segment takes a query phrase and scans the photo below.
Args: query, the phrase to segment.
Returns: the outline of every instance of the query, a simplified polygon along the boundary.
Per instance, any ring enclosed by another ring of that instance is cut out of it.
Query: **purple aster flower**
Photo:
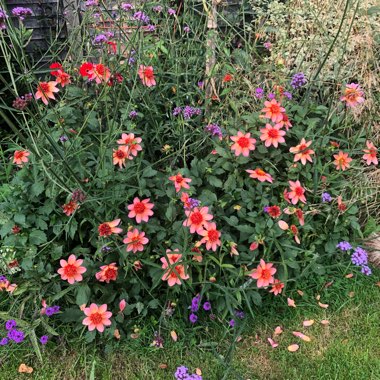
[[[69,140],[68,136],[64,135],[63,135],[59,137],[60,142],[62,142],[63,143],[68,141]]]
[[[172,113],[173,116],[177,116],[182,113],[182,107],[175,107]]]
[[[244,319],[245,315],[245,314],[244,312],[240,310],[236,310],[235,313],[236,317],[238,317],[240,319]]]
[[[298,89],[306,85],[307,81],[306,77],[305,77],[304,73],[300,72],[301,73],[294,74],[291,80],[291,85],[294,89]]]
[[[189,33],[191,31],[190,27],[186,25],[183,29],[185,33]]]
[[[9,343],[9,339],[5,337],[1,339],[0,342],[0,346],[4,346],[8,344]]]
[[[17,17],[22,21],[24,20],[26,16],[30,16],[33,15],[32,9],[23,7],[15,7],[12,11],[12,15]]]
[[[264,97],[264,90],[262,88],[258,87],[257,89],[256,87],[255,94],[256,98],[261,99]]]
[[[47,307],[45,311],[45,314],[49,317],[50,317],[55,314],[59,312],[60,308],[59,306],[50,306],[52,307]]]
[[[112,249],[110,247],[105,245],[105,246],[102,247],[101,250],[102,253],[109,253]]]
[[[25,336],[23,332],[19,330],[15,329],[14,329],[10,331],[9,331],[7,335],[8,338],[16,343],[20,343],[24,340]]]
[[[362,248],[361,247],[357,247],[351,257],[351,260],[354,265],[360,266],[364,266],[368,264],[368,255],[366,251]]]
[[[0,10],[0,30],[2,30],[6,29],[6,20],[8,17],[8,16],[5,11],[1,7]]]
[[[201,114],[201,110],[198,108],[193,107],[189,106],[185,106],[182,111],[183,116],[185,120],[188,120],[195,115],[199,115]]]
[[[206,312],[207,311],[211,310],[211,303],[208,301],[207,301],[203,304],[203,308]]]
[[[125,11],[130,11],[130,10],[134,9],[134,8],[133,4],[129,3],[122,3],[121,6],[122,10]]]
[[[6,282],[7,281],[7,277],[3,275],[1,275],[0,278],[0,282]]]
[[[48,341],[48,337],[47,335],[43,335],[42,337],[41,335],[40,342],[42,345],[46,345]]]
[[[198,81],[197,86],[201,89],[205,88],[204,87],[204,81]]]
[[[235,325],[235,320],[233,319],[232,318],[229,322],[229,326],[232,327],[236,326]]]
[[[175,15],[176,14],[176,10],[172,8],[169,8],[168,10],[168,14],[171,15]]]
[[[193,298],[191,303],[191,307],[190,308],[192,312],[195,312],[199,310],[200,302],[200,297],[199,295],[194,297]]]
[[[330,194],[326,192],[323,192],[322,195],[322,202],[328,203],[332,201],[332,198]]]
[[[86,7],[97,6],[98,4],[98,0],[87,0],[85,4]]]
[[[145,13],[141,11],[136,11],[138,12],[134,13],[133,18],[134,20],[144,22],[142,23],[148,24],[150,20],[150,19]]]
[[[56,305],[54,305],[51,307],[53,310],[54,314],[56,314],[60,312],[60,306]]]
[[[178,366],[174,375],[176,379],[177,380],[184,380],[188,379],[189,374],[188,373],[188,368],[184,366],[180,366],[179,368]]]
[[[219,138],[220,139],[222,139],[223,135],[222,131],[219,125],[217,124],[210,124],[205,127],[205,131],[210,133],[213,136],[215,136]]]
[[[156,29],[155,25],[150,24],[148,25],[147,26],[147,30],[150,32],[154,32]]]
[[[191,313],[189,317],[190,322],[193,324],[195,324],[197,322],[198,318],[198,316],[196,314],[192,313]]]
[[[361,272],[366,275],[369,276],[373,273],[372,272],[370,268],[366,265],[363,265],[361,269]]]
[[[133,112],[132,110],[129,114],[129,118],[131,119],[133,119],[137,118],[138,114],[137,112],[133,110]]]
[[[282,94],[290,100],[292,99],[292,94],[290,92],[286,91]]]
[[[13,330],[16,326],[17,328],[17,324],[16,321],[11,319],[12,320],[8,320],[5,324],[6,331],[7,330]]]
[[[158,5],[156,7],[155,5],[152,9],[153,11],[158,13],[162,12],[163,8],[162,6]]]
[[[271,99],[275,99],[276,95],[273,93],[269,93],[268,95],[268,99],[273,100]]]
[[[346,241],[342,241],[337,244],[336,248],[340,249],[342,251],[347,251],[352,249],[352,247],[350,243]]]
[[[188,203],[189,201],[190,209],[193,209],[200,206],[201,202],[198,200],[193,198],[189,198]]]
[[[96,36],[95,37],[92,42],[94,46],[95,45],[100,45],[107,42],[108,40],[107,36],[104,34],[100,34]]]
[[[271,50],[272,45],[271,42],[268,41],[263,44],[263,45],[265,49],[270,50]]]

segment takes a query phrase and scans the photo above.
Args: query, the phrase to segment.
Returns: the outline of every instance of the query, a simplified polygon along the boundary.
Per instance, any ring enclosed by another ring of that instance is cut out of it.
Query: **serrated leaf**
[[[47,238],[46,234],[42,231],[38,230],[33,230],[29,235],[29,243],[33,245],[37,245],[37,246],[47,242]]]

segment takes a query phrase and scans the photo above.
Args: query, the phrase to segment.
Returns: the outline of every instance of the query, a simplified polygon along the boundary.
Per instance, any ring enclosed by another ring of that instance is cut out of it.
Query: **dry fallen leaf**
[[[302,297],[304,294],[304,292],[300,290],[297,290],[297,293]]]
[[[159,368],[162,369],[167,369],[168,367],[169,366],[165,363],[161,363],[160,365],[159,363]]]
[[[316,298],[317,301],[319,301],[321,297],[320,295],[317,295]]]
[[[297,344],[293,344],[289,346],[288,347],[288,351],[292,352],[296,352],[299,348],[299,345]]]
[[[344,277],[347,278],[351,278],[355,275],[352,273],[348,274]]]
[[[296,307],[295,301],[293,299],[289,298],[287,298],[287,302],[289,307]]]
[[[267,338],[268,341],[272,347],[273,348],[274,348],[278,347],[278,343],[276,343],[273,339],[269,338]]]
[[[199,376],[203,375],[202,374],[202,370],[200,368],[196,368],[195,373]]]
[[[129,336],[133,339],[138,339],[139,338],[139,334],[133,333]]]
[[[310,342],[311,340],[312,339],[308,336],[300,332],[296,332],[292,331],[293,335],[307,342]]]
[[[172,339],[173,339],[174,342],[177,342],[178,338],[177,334],[173,329],[170,334]]]
[[[324,304],[320,302],[318,302],[318,305],[322,308],[328,309],[327,308],[330,306],[328,304]]]
[[[325,288],[330,287],[333,283],[333,281],[329,282],[327,282],[324,286]]]
[[[278,335],[282,334],[283,330],[281,327],[282,326],[277,326],[274,331],[274,335]]]
[[[31,373],[33,372],[33,368],[28,366],[23,363],[19,365],[18,372],[21,373]]]
[[[378,282],[377,281],[376,286],[380,287],[380,282]]]
[[[115,329],[114,332],[114,337],[118,340],[120,340],[121,336],[120,337],[120,333],[118,329]]]
[[[303,326],[305,327],[309,327],[313,325],[315,321],[313,320],[307,320],[303,321]]]
[[[330,322],[327,320],[321,320],[320,324],[321,323],[323,325],[328,325]]]
[[[354,297],[355,293],[356,292],[351,291],[353,292],[349,292],[348,296],[349,294],[349,297],[353,298],[351,297]]]
[[[238,336],[235,341],[238,343],[239,342],[244,338],[242,336]]]

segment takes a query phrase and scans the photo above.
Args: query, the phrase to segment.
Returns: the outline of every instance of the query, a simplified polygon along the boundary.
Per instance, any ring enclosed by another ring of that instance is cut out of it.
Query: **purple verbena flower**
[[[201,89],[205,88],[204,87],[204,81],[198,81],[197,86]]]
[[[187,202],[188,202],[188,207],[186,207],[184,208],[193,209],[200,206],[201,202],[198,200],[194,198],[189,198]]]
[[[364,266],[368,264],[368,254],[363,248],[359,247],[357,247],[354,252],[351,256],[351,260],[354,265],[360,266]]]
[[[174,375],[176,379],[177,380],[184,380],[188,379],[189,374],[188,373],[188,368],[184,366],[180,366],[179,368],[178,366]]]
[[[195,312],[199,310],[200,302],[200,296],[198,295],[192,298],[191,306],[190,308],[192,312]]]
[[[171,15],[175,15],[176,14],[176,10],[172,8],[169,8],[168,10],[168,14]]]
[[[45,311],[45,314],[49,317],[50,317],[55,314],[56,314],[60,311],[60,307],[58,306],[50,306],[52,307],[47,307]]]
[[[154,32],[156,29],[155,25],[150,24],[148,25],[147,26],[147,30],[150,32]]]
[[[183,29],[185,33],[189,33],[191,31],[190,27],[186,25]]]
[[[7,281],[7,277],[3,275],[0,275],[0,282],[6,282]]]
[[[24,340],[25,336],[23,332],[19,330],[15,329],[11,330],[10,330],[7,335],[8,338],[16,343],[20,343]]]
[[[0,8],[0,30],[2,30],[6,29],[6,20],[8,17],[8,16],[5,11],[4,9]]]
[[[273,100],[271,99],[275,99],[276,95],[273,93],[269,93],[268,95],[268,99]]]
[[[0,342],[0,346],[4,346],[8,344],[9,343],[9,339],[5,337],[1,339]]]
[[[53,305],[52,307],[54,314],[56,314],[60,312],[60,306],[56,305]]]
[[[213,136],[215,136],[219,138],[220,139],[222,139],[223,135],[222,131],[219,125],[217,124],[210,124],[205,127],[205,131],[209,133]]]
[[[133,112],[132,110],[129,114],[129,118],[131,119],[133,119],[137,118],[138,114],[137,112],[133,110]]]
[[[270,41],[268,41],[263,44],[263,45],[265,49],[270,50],[271,50],[272,45]]]
[[[12,15],[17,17],[22,21],[24,20],[26,16],[30,16],[33,15],[32,9],[23,7],[15,7],[12,11]]]
[[[48,337],[47,335],[43,335],[42,337],[41,335],[40,342],[42,345],[46,345],[48,341]]]
[[[332,201],[332,198],[330,194],[326,192],[323,192],[322,195],[322,202],[328,203]]]
[[[245,314],[244,312],[240,310],[236,310],[235,313],[236,317],[240,319],[244,319],[245,315]]]
[[[229,326],[232,327],[236,326],[235,325],[235,320],[233,319],[232,318],[229,322]]]
[[[102,253],[108,253],[112,250],[111,249],[110,247],[105,245],[105,246],[102,247],[101,250]]]
[[[284,96],[290,100],[292,99],[292,94],[290,92],[286,91],[283,93]]]
[[[158,5],[156,7],[155,5],[152,9],[153,11],[158,13],[162,12],[163,8],[162,6]]]
[[[294,89],[298,89],[306,85],[307,81],[306,77],[305,77],[304,73],[301,72],[299,73],[294,74],[291,80],[291,85]]]
[[[340,249],[342,251],[347,251],[352,249],[352,247],[350,243],[346,241],[342,241],[337,244],[336,248]]]
[[[256,87],[255,93],[255,97],[259,99],[262,99],[264,96],[264,90],[262,88],[258,87],[257,89]]]
[[[133,15],[133,19],[137,21],[141,21],[143,23],[148,24],[150,22],[150,18],[143,12],[142,11],[138,11]]]
[[[207,301],[203,304],[203,308],[206,312],[207,311],[211,310],[211,303],[208,301]]]
[[[363,265],[361,269],[361,272],[366,275],[369,276],[373,273],[372,272],[370,268],[366,265]]]
[[[17,328],[17,324],[15,320],[11,319],[12,320],[8,320],[5,324],[5,327],[7,331],[13,330],[16,326]]]
[[[95,37],[92,42],[94,46],[95,45],[98,45],[108,42],[108,39],[106,35],[104,34],[100,34],[96,36]]]
[[[69,139],[67,135],[63,135],[59,137],[60,142],[65,143],[63,142],[67,142]]]
[[[198,318],[198,316],[196,314],[192,313],[191,313],[189,317],[190,322],[193,324],[195,324],[197,322]]]
[[[121,9],[124,11],[129,11],[133,9],[134,9],[134,8],[133,4],[129,3],[122,3],[121,5]]]
[[[88,7],[94,6],[98,6],[98,0],[86,0],[85,6]]]
[[[172,113],[173,116],[177,116],[182,113],[182,107],[175,107]]]

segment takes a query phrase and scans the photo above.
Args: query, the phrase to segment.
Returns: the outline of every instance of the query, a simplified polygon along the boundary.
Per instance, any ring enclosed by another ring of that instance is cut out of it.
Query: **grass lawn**
[[[13,349],[1,348],[0,353],[1,366],[0,379],[24,379],[28,378],[49,380],[53,379],[66,380],[99,379],[103,380],[134,379],[174,379],[173,373],[178,365],[185,365],[191,369],[200,368],[205,380],[237,379],[284,380],[305,379],[331,380],[335,379],[356,380],[380,380],[380,327],[380,288],[375,283],[380,280],[379,272],[368,278],[358,274],[349,279],[343,276],[325,288],[326,281],[322,280],[319,286],[308,289],[299,288],[305,293],[302,297],[296,293],[292,296],[296,302],[297,308],[287,307],[286,298],[277,298],[274,307],[252,319],[248,318],[236,344],[231,344],[236,338],[230,330],[222,329],[206,333],[190,333],[184,340],[178,330],[179,339],[176,343],[166,340],[164,349],[156,349],[138,340],[130,340],[119,347],[117,351],[107,355],[98,348],[78,342],[72,345],[51,343],[43,350],[44,364],[39,364],[31,348],[26,346],[18,346]],[[267,340],[279,324],[283,329],[283,333],[273,338],[280,344],[273,349]],[[22,362],[34,368],[33,374],[18,373],[18,367]],[[311,337],[311,342],[305,342],[292,335],[292,331],[299,331]],[[288,352],[287,347],[296,342],[300,347],[297,352]],[[321,302],[329,304],[327,309],[320,308],[315,298],[319,293]],[[316,320],[311,327],[303,327],[302,322],[310,319]],[[321,325],[321,319],[329,320],[329,325]]]

